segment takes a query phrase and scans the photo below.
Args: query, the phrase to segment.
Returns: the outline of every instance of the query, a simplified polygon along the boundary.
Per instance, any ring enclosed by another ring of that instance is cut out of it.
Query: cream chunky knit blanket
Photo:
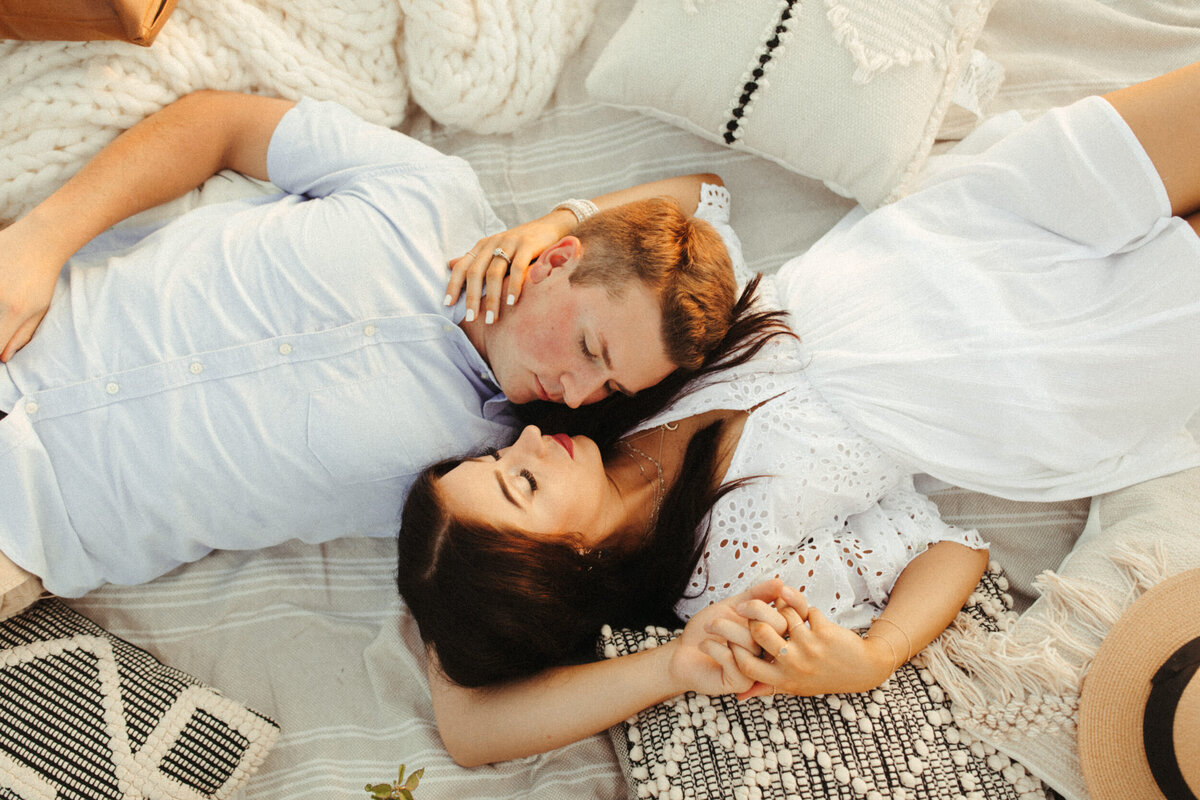
[[[245,91],[297,99],[302,96],[337,100],[366,119],[395,128],[402,124],[410,96],[439,122],[483,133],[507,132],[536,117],[554,90],[563,60],[577,47],[591,23],[595,0],[313,0],[182,0],[150,49],[119,42],[0,42],[0,225],[13,220],[49,194],[118,133],[187,92],[204,88]]]

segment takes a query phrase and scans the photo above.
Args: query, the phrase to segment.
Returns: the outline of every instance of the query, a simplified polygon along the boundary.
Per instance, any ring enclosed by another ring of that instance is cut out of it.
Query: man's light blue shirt
[[[0,551],[42,578],[49,592],[77,596],[105,583],[141,583],[215,549],[261,548],[295,537],[312,543],[346,535],[395,536],[401,504],[415,473],[436,460],[511,440],[516,425],[487,365],[457,325],[462,308],[444,308],[446,261],[503,226],[491,210],[469,165],[397,133],[362,121],[338,105],[305,100],[283,116],[267,154],[270,179],[288,194],[202,207],[116,251],[114,236],[101,237],[79,253],[62,273],[50,310],[32,341],[0,370],[0,408],[11,413],[0,424]]]

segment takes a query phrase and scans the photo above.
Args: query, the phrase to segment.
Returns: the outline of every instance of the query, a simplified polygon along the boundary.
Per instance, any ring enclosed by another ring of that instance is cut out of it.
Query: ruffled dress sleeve
[[[884,605],[897,578],[910,561],[936,542],[953,541],[975,549],[987,547],[976,531],[958,529],[942,520],[934,503],[915,489],[910,474],[889,456],[856,433],[807,384],[802,375],[792,375],[795,387],[754,410],[748,419],[725,480],[746,479],[744,484],[721,498],[708,516],[707,543],[685,598],[675,606],[685,619],[709,604],[745,590],[766,579],[777,577],[802,591],[810,604],[841,626],[865,628]]]
[[[745,263],[740,240],[730,225],[730,216],[732,200],[730,192],[725,186],[701,183],[700,197],[695,217],[711,224],[724,241],[731,258],[735,277],[739,291],[748,283],[752,275]]]

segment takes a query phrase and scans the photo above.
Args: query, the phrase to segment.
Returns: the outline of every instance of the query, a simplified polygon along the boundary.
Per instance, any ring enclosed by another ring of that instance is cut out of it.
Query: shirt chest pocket
[[[463,433],[474,428],[467,420],[474,416],[461,397],[445,396],[448,387],[437,388],[409,373],[382,377],[335,386],[313,392],[309,395],[307,436],[309,451],[339,483],[358,483],[385,480],[415,473],[440,459],[459,454],[470,444],[463,442]]]

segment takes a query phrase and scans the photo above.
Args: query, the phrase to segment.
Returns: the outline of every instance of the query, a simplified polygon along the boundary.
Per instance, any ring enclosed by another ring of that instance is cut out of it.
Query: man
[[[523,245],[506,293],[524,297],[499,318],[467,319],[466,302],[444,306],[447,261],[504,234],[468,165],[392,131],[368,124],[336,105],[203,91],[183,98],[130,129],[27,216],[0,233],[0,413],[0,552],[19,575],[37,575],[51,593],[76,597],[105,582],[139,583],[217,548],[265,547],[293,537],[314,542],[345,535],[394,536],[399,507],[412,474],[437,459],[513,435],[508,401],[551,400],[574,406],[650,387],[678,366],[690,366],[723,332],[734,297],[728,257],[713,229],[682,216],[674,203],[646,199],[671,191],[685,208],[694,210],[700,177],[676,179],[595,198],[601,213],[546,247]],[[157,230],[98,235],[116,222],[180,195],[225,167],[277,184],[285,194],[200,208]],[[587,266],[605,252],[608,264],[658,260],[657,275],[622,282]],[[646,226],[672,228],[665,254],[628,249]],[[537,220],[539,231],[574,229],[577,215],[567,207]],[[506,265],[512,254],[490,254]]]

